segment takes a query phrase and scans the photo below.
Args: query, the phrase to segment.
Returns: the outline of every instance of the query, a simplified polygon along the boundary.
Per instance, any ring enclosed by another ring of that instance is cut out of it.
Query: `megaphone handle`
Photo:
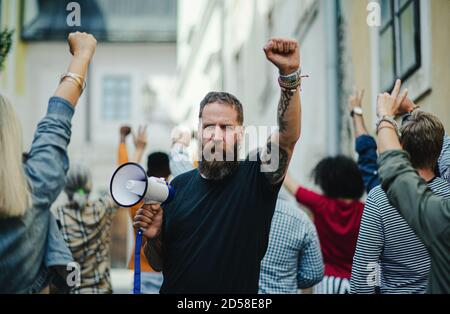
[[[140,256],[142,241],[143,230],[139,229],[137,232],[136,237],[134,263],[134,294],[141,294],[141,271]]]

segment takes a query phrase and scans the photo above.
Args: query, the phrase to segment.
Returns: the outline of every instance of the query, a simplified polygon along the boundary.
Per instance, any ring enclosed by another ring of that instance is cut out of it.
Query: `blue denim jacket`
[[[377,152],[377,145],[373,137],[369,135],[360,135],[356,140],[355,144],[355,148],[358,154],[358,159],[357,163],[361,173],[363,177],[364,184],[368,193],[376,186],[380,185],[380,180],[378,174],[378,166],[377,161],[378,157]]]
[[[67,252],[61,242],[61,236],[57,227],[56,222],[50,211],[50,207],[64,187],[65,179],[69,164],[67,153],[67,147],[70,141],[71,131],[71,121],[74,111],[71,105],[64,99],[52,97],[49,101],[47,114],[38,125],[28,159],[23,166],[29,182],[32,196],[33,207],[28,209],[22,218],[14,218],[0,219],[0,293],[34,293],[39,292],[49,283],[48,267],[60,263],[59,257],[65,257]]]

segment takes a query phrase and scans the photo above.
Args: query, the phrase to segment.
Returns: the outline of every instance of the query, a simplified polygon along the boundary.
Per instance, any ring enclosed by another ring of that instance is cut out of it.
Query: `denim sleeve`
[[[47,241],[45,257],[45,264],[47,268],[54,266],[65,266],[73,261],[72,253],[65,242],[56,222],[56,218],[51,214],[49,218],[50,220],[49,224],[49,228],[47,237]]]
[[[357,162],[361,173],[363,177],[364,184],[368,194],[376,186],[380,185],[380,180],[378,175],[377,152],[377,145],[373,137],[368,135],[361,135],[356,139],[355,148],[359,156]]]
[[[61,98],[55,97],[50,98],[46,116],[38,124],[28,159],[24,165],[25,171],[30,182],[33,199],[33,204],[34,208],[49,209],[63,188],[65,183],[65,176],[69,166],[69,162],[67,154],[67,147],[70,141],[71,131],[71,120],[74,113],[74,109],[69,102]]]

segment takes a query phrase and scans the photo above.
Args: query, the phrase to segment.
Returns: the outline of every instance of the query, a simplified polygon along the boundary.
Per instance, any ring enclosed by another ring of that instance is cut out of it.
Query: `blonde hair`
[[[14,109],[7,99],[0,94],[0,218],[20,217],[24,215],[26,211],[32,204],[30,191],[23,167],[22,158],[22,132],[20,122]]]

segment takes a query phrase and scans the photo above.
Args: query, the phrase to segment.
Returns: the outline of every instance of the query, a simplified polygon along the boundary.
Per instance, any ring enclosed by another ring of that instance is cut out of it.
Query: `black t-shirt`
[[[164,271],[164,279],[160,293],[213,294],[223,294],[238,293],[257,294],[260,269],[260,263],[266,252],[268,243],[271,222],[278,194],[281,184],[271,185],[264,174],[260,171],[261,165],[258,157],[258,161],[241,161],[239,166],[231,176],[219,182],[204,179],[196,169],[176,177],[172,182],[176,192],[174,200],[165,206],[162,231]]]

